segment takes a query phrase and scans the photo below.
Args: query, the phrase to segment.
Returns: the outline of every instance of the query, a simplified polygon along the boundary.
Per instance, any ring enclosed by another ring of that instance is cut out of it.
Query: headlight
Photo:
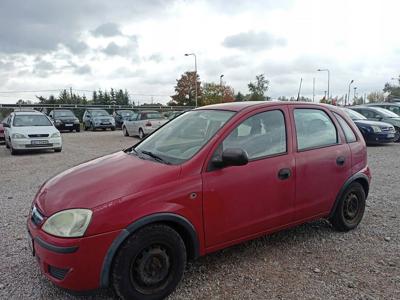
[[[24,134],[14,133],[13,135],[12,133],[12,138],[15,139],[23,139],[27,138]]]
[[[75,119],[74,122],[75,124],[79,124],[79,122],[80,124],[79,119]]]
[[[110,119],[110,121],[113,125],[115,122],[115,120],[114,119]]]
[[[48,218],[42,227],[42,230],[49,234],[60,237],[82,237],[84,234],[91,220],[92,215],[92,211],[87,209],[72,209],[68,210],[65,210],[57,213]]]
[[[56,132],[52,134],[51,137],[52,138],[56,138],[61,136],[60,133],[61,132]]]
[[[371,127],[373,132],[376,133],[382,132],[381,128],[378,126],[376,126],[372,125]]]
[[[54,123],[60,124],[58,123],[62,123],[62,121],[58,119],[54,121],[56,122]]]

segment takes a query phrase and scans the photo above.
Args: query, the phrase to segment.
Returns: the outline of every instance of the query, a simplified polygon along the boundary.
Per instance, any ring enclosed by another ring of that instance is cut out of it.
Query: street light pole
[[[186,53],[185,56],[194,56],[195,68],[195,107],[199,106],[198,105],[197,98],[197,58],[195,53]]]
[[[348,97],[347,101],[348,99],[348,103],[350,106],[350,89],[351,85],[354,81],[355,80],[351,80],[348,87]],[[345,105],[346,107],[346,102]]]
[[[328,79],[327,94],[328,99],[327,97],[328,100],[330,97],[330,73],[329,69],[319,69],[316,71],[326,71],[328,74]]]
[[[353,101],[353,103],[356,97],[356,93],[357,87],[352,88],[354,89]]]
[[[221,104],[223,101],[224,92],[223,88],[222,84],[222,82],[223,84],[222,79],[224,76],[222,73],[220,76],[220,82],[221,96]]]

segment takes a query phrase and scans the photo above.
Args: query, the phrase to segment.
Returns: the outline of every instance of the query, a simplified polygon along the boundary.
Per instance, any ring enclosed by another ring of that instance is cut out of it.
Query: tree
[[[235,97],[235,101],[239,102],[244,101],[245,101],[245,96],[239,91]]]
[[[372,92],[369,94],[368,94],[367,98],[370,103],[379,102],[385,101],[384,100],[384,94],[385,93],[381,92],[375,91],[377,92]]]
[[[177,81],[175,88],[175,95],[171,96],[172,100],[170,103],[174,105],[189,106],[195,106],[195,87],[197,84],[197,95],[199,100],[202,96],[201,83],[198,75],[194,72],[187,72],[180,76],[182,77]]]
[[[250,93],[250,97],[249,100],[252,101],[262,101],[266,100],[266,99],[264,95],[267,91],[269,87],[269,80],[265,79],[264,73],[256,76],[256,80],[255,82],[251,82],[248,84],[248,88]]]
[[[392,85],[389,83],[385,83],[385,85],[383,89],[383,91],[389,94],[388,97],[389,99],[396,98],[400,98],[400,86],[396,86]],[[399,85],[400,83],[400,78],[399,80]]]
[[[201,105],[207,105],[221,103],[231,102],[235,101],[233,88],[228,85],[221,86],[221,85],[214,83],[204,83],[202,91],[202,96],[200,101]]]

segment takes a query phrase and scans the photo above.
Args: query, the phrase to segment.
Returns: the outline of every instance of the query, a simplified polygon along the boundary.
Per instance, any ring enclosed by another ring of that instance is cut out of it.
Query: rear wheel
[[[134,233],[120,248],[115,258],[112,271],[112,282],[115,290],[119,297],[123,299],[139,299],[148,300],[163,299],[172,293],[182,278],[186,263],[186,252],[185,245],[179,234],[169,226],[158,224],[145,227]]]
[[[145,137],[143,130],[140,128],[139,131],[139,138],[142,139]]]
[[[365,210],[365,205],[366,197],[364,189],[361,184],[357,182],[352,182],[342,195],[342,196],[338,203],[333,215],[330,219],[330,221],[335,229],[339,231],[348,231],[356,228],[361,221]]]

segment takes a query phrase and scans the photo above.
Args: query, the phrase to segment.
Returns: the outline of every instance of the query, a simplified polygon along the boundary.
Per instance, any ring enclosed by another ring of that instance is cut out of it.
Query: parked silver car
[[[156,111],[141,111],[134,114],[129,120],[125,120],[122,126],[122,131],[125,136],[139,136],[140,139],[143,139],[147,135],[151,133],[158,128],[168,121],[168,119],[164,118],[162,114]]]

